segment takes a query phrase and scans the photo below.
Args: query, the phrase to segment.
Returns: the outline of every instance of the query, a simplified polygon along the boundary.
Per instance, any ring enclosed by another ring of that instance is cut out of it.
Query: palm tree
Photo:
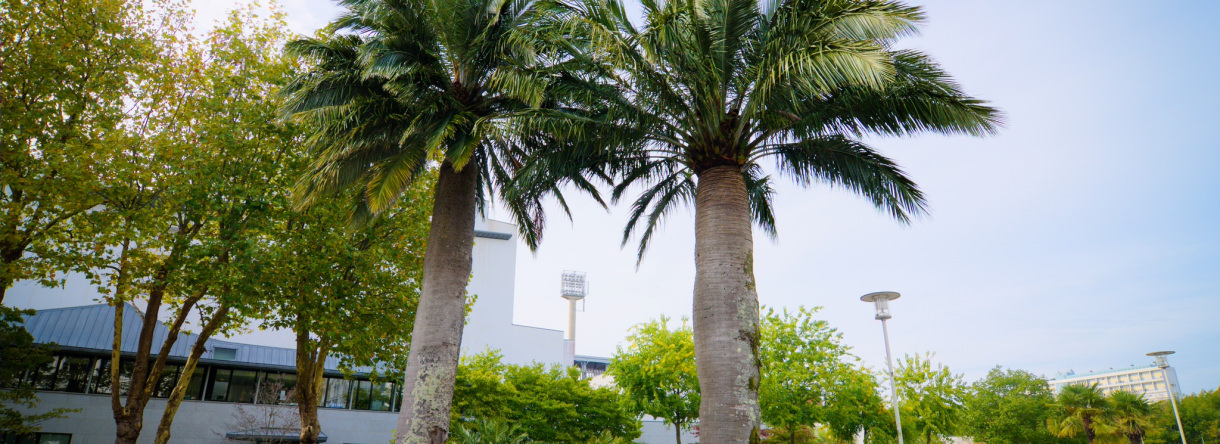
[[[1142,444],[1148,427],[1150,427],[1154,413],[1152,407],[1143,396],[1123,391],[1116,391],[1111,393],[1109,399],[1112,409],[1109,420],[1118,433],[1126,437],[1129,444]]]
[[[779,171],[804,187],[818,182],[854,191],[903,223],[926,209],[922,193],[895,163],[859,140],[865,135],[906,135],[923,132],[982,136],[996,131],[1000,113],[965,94],[932,60],[917,51],[892,49],[893,41],[914,31],[923,17],[919,9],[891,1],[837,0],[730,0],[642,1],[644,17],[640,26],[631,23],[621,0],[556,0],[548,5],[548,27],[570,45],[572,58],[593,67],[582,80],[600,123],[615,129],[599,131],[600,141],[614,151],[567,152],[541,161],[539,177],[580,177],[582,169],[606,169],[621,178],[611,197],[618,201],[634,184],[647,187],[634,202],[623,240],[625,245],[638,227],[641,231],[638,252],[641,258],[662,216],[678,205],[693,203],[696,211],[696,275],[693,310],[698,372],[702,391],[701,440],[706,443],[757,442],[760,416],[757,400],[759,312],[753,272],[752,222],[774,236],[771,178],[762,168],[763,159],[775,159]]]
[[[1048,419],[1048,428],[1051,432],[1060,437],[1073,437],[1083,433],[1087,439],[1088,444],[1094,444],[1099,431],[1107,432],[1110,428],[1098,421],[1107,417],[1111,411],[1111,405],[1095,384],[1091,385],[1071,385],[1064,388],[1057,396],[1054,406],[1058,412]]]
[[[315,158],[294,191],[302,207],[355,187],[354,213],[358,221],[387,210],[427,168],[438,168],[430,232],[425,253],[422,289],[414,324],[403,395],[404,400],[397,427],[399,443],[442,443],[448,435],[451,401],[463,327],[476,213],[484,207],[486,196],[499,194],[517,219],[523,237],[532,248],[537,245],[541,229],[539,202],[505,192],[504,187],[530,150],[552,142],[545,133],[517,131],[504,125],[502,116],[547,106],[544,53],[533,49],[528,26],[535,12],[529,0],[342,0],[347,10],[322,36],[292,41],[286,49],[308,61],[308,69],[284,89],[284,113],[311,128],[307,143]]]

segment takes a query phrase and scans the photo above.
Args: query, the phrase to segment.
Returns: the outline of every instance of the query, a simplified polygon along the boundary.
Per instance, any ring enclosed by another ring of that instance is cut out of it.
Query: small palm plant
[[[527,434],[522,431],[519,425],[510,423],[505,421],[477,419],[462,424],[456,427],[448,442],[455,444],[521,444],[531,442]]]
[[[1116,391],[1110,394],[1109,400],[1112,408],[1108,422],[1114,427],[1116,432],[1126,437],[1129,444],[1142,444],[1147,430],[1151,425],[1153,414],[1152,407],[1143,396],[1123,391]]]
[[[1099,434],[1105,434],[1110,432],[1113,428],[1103,422],[1112,410],[1111,404],[1098,388],[1096,384],[1091,385],[1071,385],[1064,388],[1056,397],[1056,401],[1053,405],[1056,411],[1047,421],[1049,431],[1060,437],[1073,437],[1083,434],[1088,444],[1095,444]]]

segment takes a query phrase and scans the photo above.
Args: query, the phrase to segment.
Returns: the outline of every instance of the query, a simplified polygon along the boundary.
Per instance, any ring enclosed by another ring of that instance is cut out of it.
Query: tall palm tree
[[[502,116],[547,106],[545,53],[534,50],[528,30],[534,11],[529,0],[342,0],[347,12],[333,23],[323,35],[291,42],[286,49],[308,60],[308,68],[284,90],[285,114],[305,123],[311,132],[307,142],[315,158],[294,192],[303,206],[354,187],[356,219],[370,217],[387,209],[426,168],[439,168],[430,231],[425,252],[422,291],[413,329],[397,437],[401,443],[442,443],[448,435],[451,401],[463,327],[476,213],[484,207],[486,196],[499,195],[518,221],[522,236],[531,247],[537,246],[541,228],[539,203],[503,190],[530,151],[552,142],[545,133],[513,130],[503,123]]]
[[[1071,385],[1064,388],[1057,396],[1054,406],[1057,410],[1057,414],[1048,419],[1048,430],[1060,437],[1073,437],[1083,433],[1086,438],[1088,444],[1094,444],[1099,431],[1108,432],[1110,427],[1099,421],[1106,418],[1111,413],[1111,404],[1094,383],[1093,385]]]
[[[891,1],[839,0],[642,0],[644,17],[639,27],[630,21],[621,0],[557,0],[548,4],[548,28],[570,45],[571,57],[592,67],[581,80],[601,124],[615,128],[598,132],[602,144],[615,150],[575,151],[534,161],[548,165],[524,168],[539,177],[580,177],[582,168],[610,170],[621,179],[611,195],[617,201],[635,184],[647,187],[633,203],[623,242],[640,228],[639,251],[641,258],[662,216],[678,205],[693,203],[696,211],[696,275],[693,310],[698,373],[702,390],[701,441],[707,443],[757,442],[760,418],[757,400],[759,315],[753,268],[752,222],[774,236],[771,178],[762,168],[763,159],[774,159],[780,172],[804,187],[818,182],[854,191],[903,223],[925,210],[924,196],[896,164],[861,141],[863,135],[906,135],[923,132],[984,136],[998,129],[999,112],[968,96],[931,59],[918,51],[893,49],[893,41],[914,31],[923,17],[919,9]]]
[[[1109,421],[1117,432],[1125,436],[1129,444],[1142,444],[1148,427],[1150,427],[1154,413],[1152,407],[1143,396],[1123,391],[1115,391],[1110,394],[1109,399],[1111,410]]]

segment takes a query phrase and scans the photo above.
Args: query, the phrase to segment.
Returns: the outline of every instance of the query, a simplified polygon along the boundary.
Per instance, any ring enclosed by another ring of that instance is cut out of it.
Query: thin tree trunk
[[[696,273],[694,292],[693,321],[697,371],[702,390],[700,442],[706,444],[731,444],[758,443],[760,439],[760,410],[758,402],[759,371],[759,311],[753,271],[752,230],[749,205],[743,174],[738,167],[720,166],[699,173],[696,195]]]
[[[168,444],[171,434],[172,423],[189,387],[192,376],[200,358],[206,349],[205,343],[228,318],[229,307],[221,306],[213,315],[201,330],[189,356],[171,393],[157,429],[155,439],[155,444]]]
[[[674,422],[675,436],[676,440],[676,444],[682,444],[681,439],[681,434],[682,432],[680,424],[676,422]]]
[[[397,425],[397,443],[402,444],[441,444],[447,440],[451,405],[465,316],[466,288],[472,265],[473,232],[476,204],[478,164],[477,159],[469,163],[458,173],[448,161],[441,166],[437,183],[431,225],[424,260],[424,274],[420,299],[413,329],[404,386],[402,408]]]

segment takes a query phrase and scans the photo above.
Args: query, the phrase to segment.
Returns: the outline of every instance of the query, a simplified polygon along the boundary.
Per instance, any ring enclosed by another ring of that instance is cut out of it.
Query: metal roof
[[[63,349],[109,353],[113,343],[114,307],[107,304],[40,310],[25,319],[25,327],[36,343],[54,344]],[[295,349],[248,344],[209,338],[205,343],[206,350],[201,357],[201,363],[218,363],[242,365],[261,368],[276,368],[286,370],[295,370]],[[123,330],[121,352],[125,354],[136,353],[143,316],[137,308],[127,303],[123,313]],[[169,352],[170,360],[186,360],[198,336],[182,331]],[[155,355],[168,335],[168,329],[164,323],[158,322],[155,328],[151,350]],[[216,359],[216,348],[227,348],[235,351],[233,359]],[[338,372],[339,359],[329,356],[324,366],[327,371]],[[364,367],[352,369],[357,373],[369,373],[371,368]]]

